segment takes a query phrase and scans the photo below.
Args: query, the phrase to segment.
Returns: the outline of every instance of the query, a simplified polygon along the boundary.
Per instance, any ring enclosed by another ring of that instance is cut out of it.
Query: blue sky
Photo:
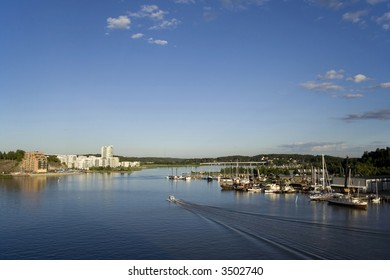
[[[265,153],[298,153],[361,156],[363,152],[390,145],[390,0],[351,1],[323,0],[290,1],[262,0],[177,0],[155,1],[105,0],[3,0],[0,11],[0,128],[1,132],[0,149],[6,151],[18,149],[43,151],[50,154],[65,154],[98,153],[102,145],[114,145],[114,154],[133,156],[208,157],[231,155],[253,155]]]

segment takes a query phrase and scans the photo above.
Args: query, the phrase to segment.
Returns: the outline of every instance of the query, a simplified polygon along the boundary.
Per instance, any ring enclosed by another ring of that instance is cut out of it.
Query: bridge
[[[229,161],[231,162],[212,162],[200,163],[200,165],[234,165],[263,165],[267,163],[267,161],[255,161],[241,162],[237,161],[235,162]]]

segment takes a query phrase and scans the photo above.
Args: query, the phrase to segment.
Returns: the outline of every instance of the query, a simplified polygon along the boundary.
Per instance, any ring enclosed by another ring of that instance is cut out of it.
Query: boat
[[[177,198],[176,200],[175,196],[171,195],[169,195],[167,199],[167,201],[175,203],[176,201],[177,203]]]
[[[328,202],[330,204],[336,205],[349,207],[353,208],[366,210],[367,208],[367,202],[363,201],[359,199],[353,198],[348,195],[346,196],[345,196],[337,198],[329,199]]]
[[[371,199],[372,203],[380,203],[381,199],[378,194],[378,188],[377,181],[375,181],[376,187],[376,195],[374,199],[373,197],[372,201]]]
[[[234,188],[234,183],[232,178],[221,178],[219,182],[220,183],[220,187],[224,190],[233,190]]]
[[[262,192],[262,188],[261,188],[258,186],[253,186],[249,188],[248,187],[247,191],[252,192]]]
[[[282,193],[286,193],[287,194],[292,193],[296,193],[296,190],[288,184],[289,185],[287,185],[283,187],[282,188]]]
[[[310,193],[310,200],[315,201],[321,201],[326,200],[330,198],[332,198],[332,190],[330,186],[330,181],[326,166],[324,154],[322,154],[322,173],[321,184],[318,184],[316,179],[317,175],[316,177],[317,170],[315,169],[312,170],[314,177],[315,183],[316,184],[311,186],[312,190]]]
[[[264,192],[267,193],[280,193],[281,191],[281,189],[279,185],[272,183],[274,184],[267,184],[265,187],[265,188]]]
[[[344,185],[347,190],[348,188],[348,194],[335,198],[330,199],[329,198],[328,203],[332,205],[336,205],[348,207],[358,209],[366,210],[367,208],[367,202],[362,200],[358,198],[354,198],[350,195],[348,182],[349,180],[349,176],[350,170],[348,166],[348,158],[347,156],[346,163],[346,172],[345,181]]]

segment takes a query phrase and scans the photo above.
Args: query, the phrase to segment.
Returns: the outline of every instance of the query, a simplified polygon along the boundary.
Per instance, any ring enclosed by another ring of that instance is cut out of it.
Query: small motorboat
[[[173,195],[169,195],[168,199],[166,199],[170,202],[176,202],[177,201],[175,197]]]

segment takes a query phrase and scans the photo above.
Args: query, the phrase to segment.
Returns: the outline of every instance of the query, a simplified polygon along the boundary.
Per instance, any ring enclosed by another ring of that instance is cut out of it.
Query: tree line
[[[225,162],[250,161],[259,162],[266,158],[271,166],[280,166],[294,162],[295,163],[301,165],[301,168],[309,169],[312,167],[320,168],[322,164],[322,159],[321,155],[289,154],[264,154],[253,156],[242,156],[238,155],[213,158],[196,158],[184,159],[180,158],[138,157],[125,157],[119,156],[120,161],[139,161],[144,165],[151,163],[165,165],[191,165],[198,164],[202,162]],[[379,148],[374,151],[365,151],[361,158],[353,158],[349,159],[349,164],[354,176],[365,176],[390,175],[390,147],[380,149]],[[329,156],[325,156],[325,160],[328,172],[332,174],[344,175],[345,169],[344,158]],[[0,160],[15,160],[19,162],[24,158],[25,151],[19,149],[15,151],[0,152]],[[54,156],[49,156],[47,160],[55,162],[60,161]]]
[[[19,150],[14,151],[4,152],[0,152],[0,159],[5,160],[15,160],[19,162],[24,158],[25,151],[21,150],[17,149]]]

